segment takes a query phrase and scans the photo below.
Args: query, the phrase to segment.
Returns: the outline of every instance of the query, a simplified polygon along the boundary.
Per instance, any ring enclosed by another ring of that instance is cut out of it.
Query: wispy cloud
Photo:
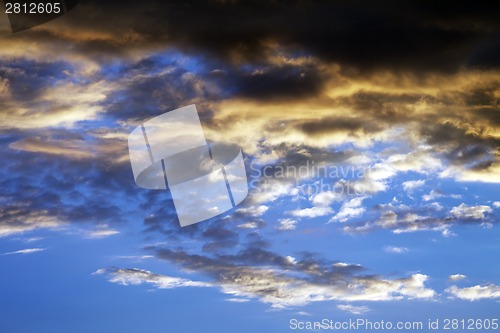
[[[343,311],[358,315],[361,315],[371,310],[368,307],[364,306],[343,305],[341,305],[343,304],[339,305],[338,304],[337,308]]]
[[[30,254],[44,251],[47,249],[43,248],[26,248],[28,249],[24,249],[16,251],[4,253],[3,255],[23,254]]]
[[[384,249],[385,252],[390,253],[401,254],[408,253],[409,251],[409,249],[405,247],[389,246],[385,246]]]
[[[98,230],[94,230],[88,231],[84,233],[84,237],[91,239],[94,239],[103,238],[115,235],[121,233],[117,230],[111,229],[102,229]]]
[[[0,223],[0,238],[17,234],[21,234],[39,229],[55,229],[60,228],[66,224],[56,216],[52,216],[47,210],[26,210],[15,207],[7,208],[0,208],[0,216],[2,219],[2,223]]]
[[[134,268],[132,269],[104,268],[106,269],[100,269],[93,273],[97,275],[109,275],[109,282],[117,283],[123,285],[135,285],[148,284],[160,289],[170,289],[182,287],[208,287],[212,285],[202,282],[198,282],[176,277],[172,277],[153,273],[149,271]]]

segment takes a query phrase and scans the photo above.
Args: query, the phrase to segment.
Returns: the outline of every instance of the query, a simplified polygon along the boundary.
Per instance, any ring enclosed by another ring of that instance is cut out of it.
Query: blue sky
[[[439,8],[413,4],[411,8],[377,8],[372,4],[274,3],[202,2],[192,5],[127,2],[108,17],[113,3],[83,2],[65,16],[33,29],[12,34],[6,17],[0,18],[0,189],[0,332],[256,332],[290,332],[290,319],[312,322],[326,318],[338,321],[361,318],[373,321],[422,321],[450,318],[498,319],[500,307],[500,196],[499,110],[500,78],[498,63],[498,24],[485,9],[457,7],[443,14]],[[237,144],[243,150],[250,190],[248,197],[236,208],[204,222],[180,228],[170,192],[141,189],[134,182],[126,143],[130,132],[146,120],[176,108],[196,103],[206,139]],[[323,17],[329,11],[338,24],[328,24]]]

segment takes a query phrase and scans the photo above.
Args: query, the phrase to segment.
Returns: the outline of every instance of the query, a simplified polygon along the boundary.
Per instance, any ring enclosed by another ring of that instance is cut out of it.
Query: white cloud
[[[368,177],[365,177],[360,180],[352,182],[351,183],[352,186],[355,192],[356,193],[363,194],[368,193],[372,194],[385,191],[386,190],[388,185],[387,184],[384,180],[374,180]]]
[[[338,262],[332,265],[335,267],[360,267],[360,265],[356,264],[351,264],[343,262]]]
[[[357,197],[347,202],[343,203],[338,214],[331,218],[329,222],[333,222],[338,221],[343,223],[350,219],[358,217],[362,215],[366,210],[364,207],[361,207],[363,201],[367,197]]]
[[[296,217],[300,217],[303,218],[305,217],[310,218],[319,217],[331,214],[333,213],[333,210],[329,207],[313,207],[311,208],[299,209],[288,212],[290,214]]]
[[[483,286],[477,285],[472,287],[462,288],[458,288],[457,286],[453,286],[445,290],[452,296],[457,298],[470,301],[474,301],[484,299],[500,299],[500,287],[493,284]]]
[[[308,312],[302,311],[300,311],[296,313],[297,315],[302,316],[312,316],[312,314]]]
[[[115,283],[127,286],[128,285],[133,285],[150,284],[159,289],[170,289],[182,287],[208,287],[212,285],[204,282],[198,282],[176,277],[172,277],[168,276],[151,273],[150,271],[138,269],[125,269],[109,268],[107,269],[99,269],[94,274],[100,275],[105,274],[110,276],[109,281]]]
[[[257,229],[259,226],[260,225],[256,222],[246,222],[248,223],[239,224],[237,227],[241,229]]]
[[[436,199],[445,196],[441,192],[433,190],[431,190],[431,192],[429,194],[421,196],[424,201],[429,201],[434,200]]]
[[[285,308],[295,306],[302,306],[313,302],[334,300],[347,301],[379,301],[403,299],[429,299],[434,297],[436,292],[425,287],[425,281],[429,278],[425,275],[415,274],[408,278],[394,280],[358,278],[348,286],[330,285],[320,285],[293,279],[287,279],[277,276],[266,270],[253,270],[250,275],[243,274],[238,276],[238,282],[222,284],[222,291],[239,297],[259,297],[262,302],[271,304],[272,308]],[[266,290],[272,285],[275,292],[270,293],[261,291]]]
[[[457,281],[462,280],[466,278],[466,276],[462,274],[454,274],[452,275],[451,275],[447,278],[451,281]]]
[[[382,163],[377,163],[369,168],[365,176],[366,177],[370,178],[372,180],[384,180],[389,178],[395,175],[397,173],[396,172],[390,165]]]
[[[226,301],[236,303],[243,303],[251,301],[249,299],[239,298],[228,298],[230,299],[226,299]]]
[[[295,264],[297,263],[296,258],[295,258],[291,256],[285,256],[284,258],[288,264],[296,265]]]
[[[469,206],[463,203],[457,207],[453,207],[450,212],[453,215],[457,218],[470,219],[484,219],[486,213],[491,213],[492,209],[488,206],[484,205],[476,206]]]
[[[410,192],[408,191],[412,191],[415,189],[424,185],[425,184],[425,180],[415,180],[413,181],[407,181],[402,184],[405,191]]]
[[[4,253],[3,255],[23,254],[28,254],[45,251],[47,249],[43,248],[27,248],[29,249],[25,249],[11,252]]]
[[[345,311],[353,314],[360,315],[370,311],[368,307],[364,306],[343,305],[338,305],[337,308],[343,311]]]
[[[371,166],[365,173],[363,177],[359,180],[348,183],[354,189],[355,193],[364,194],[382,192],[387,189],[387,180],[393,176],[397,173],[390,165],[382,163],[378,163]]]
[[[500,160],[497,158],[490,167],[480,170],[469,169],[465,169],[459,166],[452,166],[442,172],[439,176],[443,178],[453,178],[458,181],[467,182],[475,182],[496,183],[500,183]]]
[[[500,201],[495,201],[493,204],[494,207],[496,208],[500,208]]]
[[[387,246],[385,246],[384,249],[385,252],[390,253],[401,254],[409,252],[409,249],[405,247]]]
[[[296,229],[297,221],[292,219],[287,218],[285,219],[281,219],[279,220],[279,224],[276,228],[277,230],[284,231],[294,230]]]
[[[103,228],[102,229],[98,229],[84,232],[84,237],[87,238],[94,239],[103,238],[115,235],[121,233],[118,231],[113,229]]]
[[[261,203],[265,203],[274,201],[281,197],[293,195],[293,188],[292,184],[288,183],[284,183],[278,180],[272,179],[264,179],[266,180],[259,184],[257,188],[253,189],[250,193],[251,197],[254,202]]]
[[[341,200],[342,196],[334,191],[325,191],[318,194],[313,197],[312,202],[314,206],[330,206],[333,202]]]
[[[432,202],[434,203],[430,203],[429,206],[430,207],[436,210],[437,211],[443,210],[444,209],[442,205],[441,204],[437,202]]]
[[[443,167],[440,160],[432,156],[429,151],[429,147],[420,146],[418,149],[407,154],[401,154],[393,155],[387,160],[387,164],[391,166],[394,169],[401,172],[412,171],[421,173],[426,174],[433,172]]]
[[[124,259],[137,261],[141,261],[145,259],[151,259],[155,257],[151,255],[146,255],[136,256],[132,255],[130,256],[117,256],[114,258],[119,259]]]
[[[246,208],[240,208],[236,210],[236,213],[238,213],[251,216],[256,217],[262,216],[269,208],[270,207],[263,205],[259,205],[261,206],[254,206]]]

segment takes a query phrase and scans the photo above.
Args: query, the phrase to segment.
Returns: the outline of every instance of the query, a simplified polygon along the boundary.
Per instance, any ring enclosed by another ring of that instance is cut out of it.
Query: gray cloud
[[[235,255],[223,255],[212,257],[160,248],[149,247],[148,250],[154,250],[158,258],[176,263],[184,269],[202,274],[208,277],[214,286],[219,286],[223,293],[244,298],[257,298],[264,303],[268,303],[275,308],[282,308],[305,305],[312,302],[335,300],[351,301],[362,300],[375,301],[408,298],[429,299],[435,297],[435,292],[424,285],[428,277],[419,273],[406,278],[396,279],[386,279],[379,276],[358,274],[364,269],[360,266],[341,263],[334,263],[318,259],[315,255],[304,253],[300,259],[282,256],[269,251],[253,248],[248,248]]]

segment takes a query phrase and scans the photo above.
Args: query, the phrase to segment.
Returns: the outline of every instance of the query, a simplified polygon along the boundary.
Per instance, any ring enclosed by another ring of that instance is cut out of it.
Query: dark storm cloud
[[[462,66],[498,67],[499,49],[498,44],[499,8],[497,3],[480,3],[469,1],[448,1],[436,3],[429,1],[412,2],[408,1],[384,1],[380,2],[364,1],[341,2],[313,1],[226,1],[171,1],[167,2],[145,1],[112,1],[100,2],[88,0],[74,11],[74,24],[88,25],[85,15],[102,29],[125,32],[129,28],[148,38],[166,41],[188,52],[205,52],[233,62],[260,62],[266,58],[270,42],[277,42],[282,46],[331,61],[363,69],[394,68],[413,70],[453,71]]]
[[[287,66],[274,67],[249,73],[241,72],[233,72],[233,78],[223,83],[230,91],[234,90],[235,96],[261,100],[273,100],[285,98],[290,99],[299,99],[306,96],[314,95],[320,92],[323,87],[325,76],[321,75],[320,70],[311,66]]]
[[[436,152],[440,153],[443,157],[447,159],[454,165],[463,166],[470,169],[481,170],[485,170],[489,168],[495,160],[495,151],[500,145],[500,140],[488,136],[484,136],[479,133],[470,131],[466,128],[459,128],[449,122],[439,124],[435,124],[423,126],[421,130],[422,136],[427,142],[433,146]]]
[[[476,110],[475,111],[476,114],[487,121],[492,125],[498,127],[500,127],[500,109],[497,107],[484,107]]]
[[[372,133],[381,131],[383,128],[381,125],[373,122],[365,122],[367,121],[362,119],[356,118],[352,118],[344,119],[336,117],[332,117],[331,119],[323,119],[315,121],[306,121],[301,123],[297,126],[300,130],[309,135],[313,136],[318,135],[331,134],[337,132],[350,132],[352,133],[359,130],[363,130],[366,133]]]
[[[186,101],[196,98],[212,99],[216,97],[207,89],[197,89],[197,85],[201,84],[201,78],[178,65],[175,60],[166,61],[157,57],[147,58],[120,69],[119,73],[109,73],[111,79],[118,79],[121,84],[120,88],[109,94],[106,107],[106,113],[120,119],[136,118],[143,120],[157,115],[165,111],[175,109],[184,105]]]

